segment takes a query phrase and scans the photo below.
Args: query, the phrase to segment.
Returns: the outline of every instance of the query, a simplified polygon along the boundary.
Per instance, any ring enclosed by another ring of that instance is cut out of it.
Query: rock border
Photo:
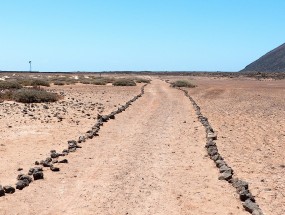
[[[97,114],[97,121],[94,126],[83,135],[79,136],[77,141],[75,140],[67,140],[67,149],[65,149],[60,153],[56,152],[56,150],[50,150],[50,156],[43,160],[39,161],[35,161],[36,167],[30,168],[28,174],[22,174],[22,173],[17,176],[17,182],[15,187],[11,186],[4,186],[0,185],[0,197],[5,196],[5,194],[10,194],[15,193],[16,189],[21,190],[28,186],[35,180],[44,179],[43,167],[49,168],[51,171],[56,172],[60,171],[59,167],[53,166],[57,163],[68,163],[68,160],[66,159],[59,160],[59,157],[67,156],[69,153],[76,152],[78,148],[82,148],[81,143],[86,142],[87,139],[91,139],[96,136],[97,136],[101,126],[107,122],[111,119],[115,119],[115,115],[119,114],[126,110],[131,104],[141,97],[144,93],[144,88],[149,84],[144,84],[141,88],[141,92],[128,101],[123,105],[116,110],[107,115],[103,115]],[[23,170],[20,167],[19,170]]]
[[[236,177],[234,177],[234,171],[226,162],[222,156],[219,152],[216,144],[213,140],[217,140],[217,136],[214,131],[208,120],[201,112],[201,108],[197,104],[194,99],[190,96],[187,90],[180,88],[175,88],[182,91],[183,91],[186,97],[188,97],[192,104],[195,110],[198,119],[204,127],[206,132],[206,143],[205,147],[209,156],[211,160],[213,160],[216,166],[221,174],[218,179],[221,180],[225,180],[235,188],[237,193],[239,194],[239,198],[245,210],[250,213],[254,215],[264,215],[264,214],[259,206],[256,202],[255,198],[250,191],[249,188],[248,182],[247,182]]]

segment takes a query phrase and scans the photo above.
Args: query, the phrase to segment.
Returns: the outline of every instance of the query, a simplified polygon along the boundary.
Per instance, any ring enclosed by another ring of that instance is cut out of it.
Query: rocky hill
[[[244,68],[241,72],[285,72],[285,43],[280,46],[267,53],[257,60],[253,62]]]

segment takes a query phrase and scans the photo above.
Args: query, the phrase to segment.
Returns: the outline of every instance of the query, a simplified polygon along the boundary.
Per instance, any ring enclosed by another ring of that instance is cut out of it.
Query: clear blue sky
[[[285,42],[285,0],[279,0],[123,0],[0,0],[0,70],[29,70],[29,60],[32,61],[33,70],[42,71],[99,71],[122,70],[144,70],[167,71],[173,70],[202,71],[237,71],[267,52]]]

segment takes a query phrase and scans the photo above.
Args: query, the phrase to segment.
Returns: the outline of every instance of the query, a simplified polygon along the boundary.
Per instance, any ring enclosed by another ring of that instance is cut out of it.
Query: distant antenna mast
[[[29,61],[30,67],[30,73],[32,70],[32,64],[31,63],[33,62]]]

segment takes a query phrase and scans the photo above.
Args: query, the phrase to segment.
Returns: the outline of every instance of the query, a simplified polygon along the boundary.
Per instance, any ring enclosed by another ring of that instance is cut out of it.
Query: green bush
[[[33,103],[50,102],[54,102],[58,100],[59,98],[59,96],[57,94],[48,92],[43,90],[29,89],[21,89],[16,91],[15,91],[12,96],[13,100],[24,103]]]
[[[1,90],[6,89],[18,89],[22,88],[22,85],[15,81],[0,81],[0,88]]]
[[[135,81],[131,79],[121,78],[116,80],[113,82],[114,87],[115,86],[136,86],[136,85]]]
[[[49,87],[50,85],[50,83],[48,81],[40,79],[36,79],[31,82],[31,86],[44,86]]]
[[[187,80],[178,80],[172,83],[171,84],[172,87],[183,87],[192,88],[196,87],[196,86]]]

